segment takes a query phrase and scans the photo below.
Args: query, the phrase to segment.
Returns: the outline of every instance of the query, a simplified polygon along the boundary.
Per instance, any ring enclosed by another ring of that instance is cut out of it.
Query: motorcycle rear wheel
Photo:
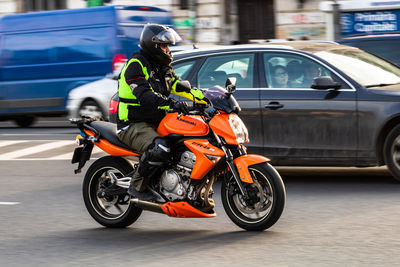
[[[254,182],[253,184],[244,184],[246,190],[251,199],[246,201],[241,193],[235,180],[232,176],[223,182],[221,189],[222,202],[225,210],[230,219],[237,225],[242,228],[249,231],[261,231],[267,229],[276,223],[280,217],[284,209],[286,198],[285,186],[278,172],[269,163],[260,164],[249,166],[249,171]]]
[[[106,156],[95,161],[89,168],[84,178],[82,191],[85,205],[90,215],[101,225],[111,228],[121,228],[129,226],[137,220],[143,211],[131,203],[130,198],[126,191],[121,194],[105,197],[99,197],[99,193],[107,189],[122,190],[115,185],[112,185],[109,173],[111,171],[119,178],[124,177],[133,170],[130,164],[126,161],[118,157]]]

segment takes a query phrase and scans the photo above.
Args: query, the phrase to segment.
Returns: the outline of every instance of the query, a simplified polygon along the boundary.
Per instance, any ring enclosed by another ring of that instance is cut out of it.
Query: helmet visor
[[[163,44],[174,44],[182,40],[180,36],[176,33],[176,31],[170,28],[167,28],[152,38],[152,40],[154,43]]]

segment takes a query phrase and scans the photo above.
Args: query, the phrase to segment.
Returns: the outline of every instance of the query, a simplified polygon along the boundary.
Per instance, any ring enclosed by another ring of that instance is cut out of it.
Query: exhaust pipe
[[[145,210],[147,210],[160,213],[165,214],[161,207],[161,204],[156,203],[147,201],[143,201],[136,198],[137,199],[131,199],[131,202],[135,204],[136,206]]]

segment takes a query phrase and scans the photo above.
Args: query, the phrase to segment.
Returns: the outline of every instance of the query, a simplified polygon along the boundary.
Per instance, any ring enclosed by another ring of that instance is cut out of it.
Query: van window
[[[44,64],[63,62],[86,61],[110,58],[110,49],[108,39],[113,39],[114,31],[113,27],[103,27],[101,28],[71,29],[55,31],[28,33],[22,33],[5,35],[4,42],[4,53],[3,55],[6,65],[12,66],[19,65]]]

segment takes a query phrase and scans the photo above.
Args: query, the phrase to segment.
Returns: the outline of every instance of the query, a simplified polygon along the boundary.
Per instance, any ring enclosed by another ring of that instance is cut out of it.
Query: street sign
[[[396,33],[400,31],[400,10],[388,10],[386,11],[368,11],[346,12],[341,12],[341,20],[342,28],[341,32],[343,37],[349,36],[360,35],[372,34],[385,33]]]

